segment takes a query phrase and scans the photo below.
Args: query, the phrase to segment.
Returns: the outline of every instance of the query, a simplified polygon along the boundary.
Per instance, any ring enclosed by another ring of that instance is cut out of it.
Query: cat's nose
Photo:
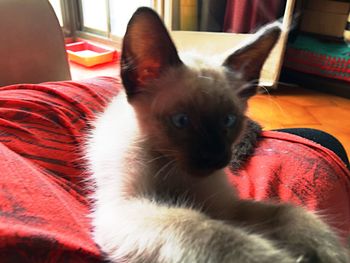
[[[199,154],[201,162],[203,168],[218,169],[225,167],[229,162],[230,158],[227,153],[223,151],[221,152],[207,152],[203,151]]]

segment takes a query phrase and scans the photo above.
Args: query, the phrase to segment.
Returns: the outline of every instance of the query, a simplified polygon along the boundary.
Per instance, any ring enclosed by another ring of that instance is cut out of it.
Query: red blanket
[[[0,262],[102,262],[100,253],[90,236],[90,223],[88,217],[89,205],[86,197],[83,164],[79,150],[90,121],[120,89],[120,81],[113,78],[102,77],[78,82],[68,82],[46,83],[39,85],[16,85],[0,88],[0,232]],[[319,210],[329,218],[329,223],[344,237],[350,234],[349,173],[336,155],[330,151],[316,144],[293,135],[274,132],[264,132],[254,155],[238,174],[228,173],[230,181],[237,186],[242,197],[262,200],[271,198],[303,205],[312,210]]]

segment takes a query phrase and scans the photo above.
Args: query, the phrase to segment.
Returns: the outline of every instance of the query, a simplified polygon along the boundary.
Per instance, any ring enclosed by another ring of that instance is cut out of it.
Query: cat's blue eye
[[[225,127],[230,128],[234,126],[236,122],[236,118],[237,119],[235,115],[231,114],[229,114],[225,116],[224,121],[224,125]]]
[[[187,114],[182,113],[178,113],[171,116],[171,120],[174,126],[178,128],[184,128],[188,126],[189,124],[189,116],[188,118]]]

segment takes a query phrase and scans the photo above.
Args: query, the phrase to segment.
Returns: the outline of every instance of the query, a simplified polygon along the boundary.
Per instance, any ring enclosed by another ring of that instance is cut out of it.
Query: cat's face
[[[201,67],[186,65],[180,60],[175,47],[161,21],[155,13],[149,9],[144,8],[137,11],[129,23],[127,32],[124,38],[121,66],[121,74],[128,97],[129,102],[135,109],[143,134],[150,139],[151,147],[156,151],[175,160],[178,166],[194,175],[207,175],[218,169],[225,167],[231,159],[231,147],[244,130],[245,120],[244,112],[247,98],[255,93],[255,87],[246,83],[259,78],[260,68],[279,35],[279,29],[270,30],[271,40],[263,35],[248,46],[238,50],[225,59],[221,65],[216,67],[203,63]],[[255,45],[260,40],[262,52]]]
[[[201,175],[210,173],[227,165],[231,158],[231,146],[240,135],[244,126],[244,105],[231,87],[232,83],[228,79],[225,74],[219,70],[195,70],[184,65],[166,72],[156,80],[149,83],[147,88],[148,92],[141,93],[130,101],[135,109],[142,129],[145,135],[151,138],[152,147],[163,154],[176,159],[179,166],[193,174]]]

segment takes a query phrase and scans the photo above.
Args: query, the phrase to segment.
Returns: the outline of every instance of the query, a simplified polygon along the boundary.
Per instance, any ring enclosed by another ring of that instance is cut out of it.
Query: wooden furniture
[[[186,31],[171,31],[172,36],[176,44],[180,51],[186,50],[190,50],[194,48],[199,52],[214,54],[225,52],[233,48],[240,42],[248,38],[250,34],[217,33]],[[282,23],[282,27],[284,30],[278,42],[264,66],[261,74],[260,85],[267,87],[275,87],[279,78],[280,73],[283,61],[283,57],[287,41],[288,33],[288,29],[291,25],[295,0],[287,0]],[[163,11],[164,9],[164,20],[169,29],[171,30],[173,9],[173,0],[165,1]]]

